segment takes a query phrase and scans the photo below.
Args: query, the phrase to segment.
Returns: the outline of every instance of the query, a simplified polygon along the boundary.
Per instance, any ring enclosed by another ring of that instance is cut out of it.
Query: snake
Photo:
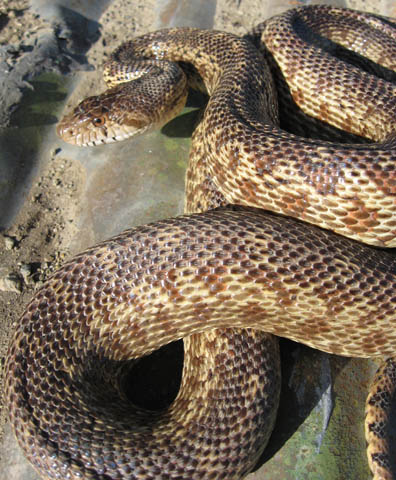
[[[6,359],[5,397],[14,434],[28,459],[43,478],[94,479],[243,479],[254,467],[273,429],[280,392],[278,335],[323,351],[342,356],[383,359],[368,393],[365,425],[369,466],[375,480],[393,479],[388,424],[396,381],[396,260],[389,247],[396,247],[396,180],[395,91],[396,27],[391,18],[323,5],[293,8],[262,23],[246,38],[223,32],[183,27],[160,30],[143,35],[119,46],[103,69],[108,88],[103,94],[85,99],[59,122],[56,132],[68,143],[91,146],[123,140],[163,124],[183,108],[189,84],[202,83],[209,98],[193,135],[186,179],[186,206],[184,215],[132,228],[73,257],[37,291],[18,324]],[[185,356],[180,390],[172,405],[158,412],[133,405],[124,386],[137,359],[181,337],[184,341]],[[278,110],[285,109],[292,132],[285,129]],[[313,138],[300,135],[305,123]]]

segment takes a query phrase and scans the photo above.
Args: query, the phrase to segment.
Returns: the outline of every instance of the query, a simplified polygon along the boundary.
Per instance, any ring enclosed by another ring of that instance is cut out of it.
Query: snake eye
[[[93,118],[92,122],[94,126],[103,126],[105,122],[105,121],[104,117],[97,117]]]

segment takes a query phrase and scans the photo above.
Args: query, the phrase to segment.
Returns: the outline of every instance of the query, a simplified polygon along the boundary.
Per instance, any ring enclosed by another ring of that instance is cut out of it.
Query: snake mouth
[[[83,142],[78,144],[80,146],[97,146],[97,145],[113,143],[125,140],[136,135],[139,135],[152,129],[150,125],[146,124],[142,124],[138,127],[122,126],[118,125],[117,128],[111,127],[106,129],[106,134],[102,134],[105,132],[90,132],[89,139],[85,144],[84,141],[85,139],[83,135]],[[77,134],[77,141],[79,137]]]
[[[58,136],[67,143],[81,147],[86,146],[94,146],[112,143],[127,139],[135,135],[144,133],[151,128],[150,122],[146,118],[129,116],[123,119],[123,123],[112,122],[103,117],[95,117],[78,121],[73,114],[66,117],[57,125],[56,130]]]

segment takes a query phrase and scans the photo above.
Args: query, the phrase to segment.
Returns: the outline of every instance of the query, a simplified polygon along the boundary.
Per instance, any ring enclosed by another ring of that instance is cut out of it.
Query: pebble
[[[4,236],[5,249],[8,250],[12,250],[16,245],[16,240],[13,238],[8,236]]]
[[[23,285],[22,280],[18,275],[12,272],[5,272],[4,270],[0,270],[0,291],[6,292],[21,293]]]

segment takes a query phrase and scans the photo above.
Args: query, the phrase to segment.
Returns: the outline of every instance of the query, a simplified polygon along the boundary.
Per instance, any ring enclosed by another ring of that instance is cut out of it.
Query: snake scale
[[[395,90],[396,28],[392,19],[326,6],[297,7],[258,26],[248,40],[222,32],[180,28],[148,33],[118,48],[104,72],[110,88],[103,95],[86,99],[59,123],[58,132],[64,140],[80,145],[93,145],[122,139],[163,123],[183,107],[190,70],[199,74],[210,97],[194,134],[186,180],[186,215],[134,228],[79,254],[56,273],[34,297],[18,325],[6,362],[6,396],[11,422],[20,445],[43,478],[94,479],[241,479],[253,468],[273,428],[280,388],[278,345],[274,335],[286,337],[327,352],[354,357],[381,357],[386,360],[375,377],[366,405],[366,433],[369,463],[375,479],[392,479],[386,423],[395,386],[396,322],[396,258],[383,247],[396,247],[396,183]],[[134,360],[178,338],[185,339],[185,359],[182,384],[177,398],[166,411],[152,412],[131,405],[123,386]],[[350,131],[356,143],[329,142],[316,136],[310,139],[283,130],[279,124],[277,95],[282,109],[299,104],[289,118],[308,118],[315,133],[317,115],[338,130]],[[346,49],[355,50],[358,67],[351,64]],[[325,37],[323,50],[318,51],[317,41]],[[374,64],[380,64],[380,76],[373,74]],[[133,70],[134,57],[143,56]],[[362,70],[361,56],[369,58]],[[281,85],[277,94],[273,78]],[[167,103],[163,111],[158,99]]]

